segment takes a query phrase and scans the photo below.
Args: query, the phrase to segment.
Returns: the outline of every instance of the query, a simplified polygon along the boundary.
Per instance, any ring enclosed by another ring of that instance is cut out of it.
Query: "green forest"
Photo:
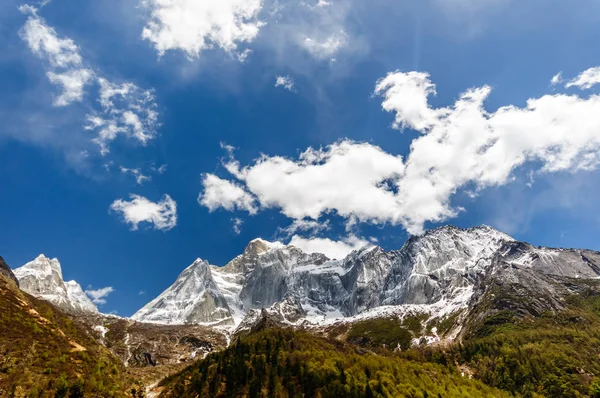
[[[398,321],[395,326],[390,319],[359,323],[348,332],[345,341],[339,338],[319,337],[306,332],[272,327],[241,338],[226,350],[212,355],[162,382],[164,397],[417,397],[498,397],[507,396],[530,397],[600,397],[600,295],[591,289],[567,299],[568,309],[557,313],[550,313],[537,317],[517,318],[512,311],[498,311],[476,324],[472,324],[462,342],[441,346],[409,347],[411,327]],[[392,350],[399,345],[402,350]]]

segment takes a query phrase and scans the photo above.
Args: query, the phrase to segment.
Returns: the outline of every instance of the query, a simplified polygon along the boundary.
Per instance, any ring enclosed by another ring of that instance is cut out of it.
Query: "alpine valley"
[[[428,397],[600,397],[600,253],[588,250],[535,247],[486,226],[462,229],[446,225],[411,238],[398,250],[386,251],[376,246],[366,246],[342,259],[330,259],[322,254],[304,252],[298,248],[255,238],[242,253],[221,267],[200,258],[184,269],[173,284],[128,319],[100,313],[76,281],[64,282],[59,261],[42,255],[13,271],[0,259],[0,397],[128,397]]]

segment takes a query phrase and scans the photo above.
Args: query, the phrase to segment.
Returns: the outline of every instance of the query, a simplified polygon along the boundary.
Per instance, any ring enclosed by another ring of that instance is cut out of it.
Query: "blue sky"
[[[302,2],[237,0],[215,2],[183,1],[169,7],[157,1],[81,1],[74,4],[53,0],[44,4],[8,1],[0,4],[0,121],[0,254],[15,268],[43,253],[60,259],[66,279],[75,279],[85,288],[114,287],[101,311],[130,315],[165,288],[198,256],[220,266],[241,252],[249,240],[258,237],[338,253],[372,240],[387,249],[398,249],[409,235],[447,222],[466,227],[484,223],[537,245],[600,249],[598,204],[600,133],[599,71],[600,3],[590,0],[577,2],[488,0],[372,1],[339,0]]]

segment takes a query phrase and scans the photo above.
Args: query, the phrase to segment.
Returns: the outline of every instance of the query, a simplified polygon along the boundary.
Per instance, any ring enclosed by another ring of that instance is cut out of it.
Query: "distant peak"
[[[458,227],[450,224],[448,225],[440,226],[426,231],[420,236],[425,236],[432,235],[437,233],[452,232],[456,231],[457,232],[487,232],[500,235],[504,235],[509,238],[509,236],[502,232],[490,226],[484,224],[465,228]]]
[[[249,243],[245,249],[243,254],[256,255],[261,254],[270,250],[275,249],[279,249],[287,247],[280,242],[270,242],[265,240],[261,238],[256,238],[249,242]]]
[[[40,254],[32,261],[24,265],[30,268],[40,268],[40,266],[44,267],[48,266],[60,272],[61,272],[61,266],[59,260],[56,258],[50,258],[44,255],[45,254]]]

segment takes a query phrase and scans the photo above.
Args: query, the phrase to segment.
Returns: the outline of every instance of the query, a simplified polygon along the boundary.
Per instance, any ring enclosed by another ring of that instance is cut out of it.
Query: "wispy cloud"
[[[22,13],[29,15],[19,34],[31,51],[43,61],[46,69],[46,75],[50,83],[60,88],[60,93],[54,97],[53,105],[57,107],[66,107],[74,103],[85,101],[91,110],[82,122],[84,130],[92,131],[97,134],[91,140],[98,144],[103,155],[109,154],[109,144],[121,135],[145,145],[156,136],[158,113],[153,90],[143,90],[131,82],[116,83],[102,76],[82,58],[80,47],[70,38],[61,36],[38,15],[38,8],[26,5],[19,7]],[[86,100],[86,96],[91,95],[91,87],[98,88],[98,98]]]
[[[239,235],[241,232],[241,228],[243,224],[243,220],[239,218],[233,218],[232,220],[233,226],[233,230],[236,235]]]
[[[121,166],[120,169],[121,173],[125,174],[129,174],[135,177],[137,185],[142,185],[144,182],[151,181],[153,177],[142,174],[141,170],[138,168],[132,169]]]
[[[595,67],[587,69],[578,76],[570,81],[565,85],[566,88],[575,87],[586,90],[589,89],[598,84],[600,84],[600,67]]]
[[[295,88],[295,84],[294,79],[290,76],[288,75],[284,76],[278,75],[280,76],[276,76],[275,83],[275,87],[281,87],[291,92],[294,92]]]

